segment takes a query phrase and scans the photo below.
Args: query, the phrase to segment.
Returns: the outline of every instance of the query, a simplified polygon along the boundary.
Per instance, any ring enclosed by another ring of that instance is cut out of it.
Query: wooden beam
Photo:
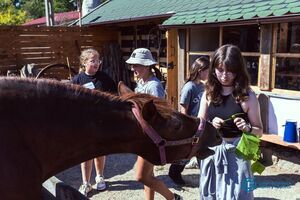
[[[273,36],[272,41],[273,39],[272,51],[272,55],[271,62],[272,60],[271,69],[271,80],[270,85],[271,83],[270,90],[274,90],[272,89],[275,88],[275,77],[276,67],[277,59],[276,61],[277,45],[278,28],[278,24],[273,24],[273,30],[272,32]]]
[[[276,56],[277,57],[292,58],[300,58],[300,53],[277,53],[275,54]]]
[[[167,73],[168,73],[167,80],[167,100],[170,105],[175,109],[178,109],[178,65],[177,61],[178,45],[178,33],[177,29],[171,29],[166,32],[167,42],[167,64],[168,68]]]
[[[219,31],[219,47],[221,47],[223,43],[223,32],[224,34],[223,28],[224,30],[223,26],[220,26]]]
[[[214,52],[212,51],[207,51],[209,52],[203,51],[194,51],[192,52],[186,52],[190,55],[200,55],[198,56],[203,55],[211,56]]]
[[[261,55],[259,61],[259,67],[258,84],[261,90],[270,90],[271,88],[271,78],[272,52],[272,29],[272,24],[263,24],[262,26],[261,24],[260,44],[260,49]]]
[[[187,31],[186,34],[186,47],[185,51],[186,57],[185,74],[185,79],[187,79],[189,75],[190,71],[189,73],[190,59],[190,57],[188,53],[190,50],[190,28],[187,28],[186,31]]]
[[[283,141],[283,138],[280,136],[273,134],[267,134],[269,133],[265,134],[267,133],[263,134],[261,138],[259,138],[263,141],[269,142],[275,144],[290,148],[297,149],[295,150],[300,150],[300,142],[295,143],[291,143]]]
[[[178,108],[179,106],[180,92],[184,84],[185,80],[185,72],[186,64],[185,66],[186,45],[186,31],[185,29],[182,29],[178,30],[178,98]]]
[[[288,41],[287,43],[288,35],[288,23],[280,23],[279,26],[280,30],[279,28],[279,45],[278,52],[280,53],[284,53],[288,52],[287,45]]]

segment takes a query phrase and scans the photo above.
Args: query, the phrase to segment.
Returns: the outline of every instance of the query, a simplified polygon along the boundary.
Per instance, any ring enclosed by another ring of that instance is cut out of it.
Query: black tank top
[[[243,110],[240,104],[236,102],[234,97],[231,95],[227,95],[229,96],[222,96],[223,100],[223,102],[222,103],[217,105],[218,104],[209,103],[207,115],[208,113],[208,120],[211,121],[216,117],[218,117],[224,120],[228,119],[233,115],[237,113],[244,113],[238,116],[244,119],[248,122],[249,121],[247,115]],[[232,119],[231,119],[227,121],[226,121],[219,130],[222,137],[226,138],[230,138],[237,137],[242,135],[242,131],[237,128]]]

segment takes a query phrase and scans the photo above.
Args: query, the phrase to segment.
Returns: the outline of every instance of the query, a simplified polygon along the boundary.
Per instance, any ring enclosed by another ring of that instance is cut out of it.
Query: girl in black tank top
[[[244,119],[248,122],[249,121],[247,115],[243,110],[240,104],[236,102],[233,96],[232,95],[228,95],[226,96],[222,96],[223,100],[221,104],[215,104],[211,103],[209,104],[207,112],[208,120],[211,121],[216,117],[226,120],[220,129],[220,133],[222,137],[226,138],[230,138],[237,137],[242,135],[242,131],[238,129],[236,125],[234,124],[233,119],[230,119],[232,115],[236,114],[237,113],[244,113],[238,116]]]
[[[205,92],[202,99],[198,116],[211,121],[214,127],[219,130],[223,138],[222,144],[214,147],[211,147],[215,154],[201,161],[201,172],[199,185],[200,191],[200,199],[206,200],[231,199],[254,200],[253,191],[247,191],[243,188],[246,178],[253,178],[249,160],[245,160],[240,156],[235,153],[235,149],[240,139],[236,137],[241,136],[243,131],[250,132],[259,136],[263,133],[258,101],[253,91],[251,90],[249,76],[241,53],[238,47],[231,45],[224,45],[215,51],[211,58],[211,63]],[[231,118],[235,115],[234,119]]]

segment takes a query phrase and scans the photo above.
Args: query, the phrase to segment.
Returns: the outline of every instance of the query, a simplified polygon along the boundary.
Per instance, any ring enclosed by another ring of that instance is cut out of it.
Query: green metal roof
[[[82,18],[82,24],[85,25],[109,23],[124,21],[130,21],[148,18],[155,18],[160,16],[164,16],[169,19],[163,22],[163,25],[176,25],[191,24],[214,23],[236,20],[246,20],[259,18],[274,17],[282,16],[292,14],[296,14],[300,15],[300,0],[109,0],[99,6],[94,10]]]

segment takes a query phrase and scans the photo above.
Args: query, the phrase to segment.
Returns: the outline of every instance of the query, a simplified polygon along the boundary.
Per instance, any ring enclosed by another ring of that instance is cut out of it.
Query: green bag
[[[242,136],[237,146],[235,151],[237,155],[239,155],[244,158],[243,159],[252,161],[251,164],[251,169],[253,173],[256,172],[260,174],[264,171],[265,167],[258,161],[260,158],[260,150],[259,146],[260,140],[258,137],[253,134],[245,132],[243,132]]]

